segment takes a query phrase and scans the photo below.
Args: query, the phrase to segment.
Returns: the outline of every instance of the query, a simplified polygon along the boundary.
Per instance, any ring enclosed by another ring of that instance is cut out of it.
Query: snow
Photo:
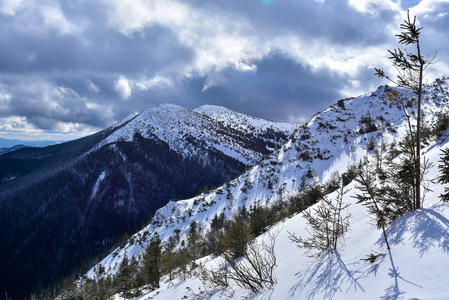
[[[351,190],[344,197],[345,202],[351,203],[347,212],[351,214],[349,231],[335,252],[323,254],[317,258],[309,258],[305,249],[300,249],[289,240],[289,231],[305,238],[308,234],[303,217],[299,214],[272,228],[272,232],[280,231],[276,241],[277,266],[275,271],[279,282],[270,290],[254,295],[235,285],[233,299],[434,299],[449,299],[449,204],[440,202],[439,195],[445,188],[433,181],[430,186],[432,192],[428,193],[422,209],[396,219],[387,229],[392,251],[387,251],[381,231],[377,229],[365,207],[355,203],[353,196],[358,192],[353,182],[346,187]],[[398,142],[406,133],[406,122],[401,108],[385,99],[386,87],[381,87],[374,93],[343,101],[344,107],[334,105],[325,111],[314,116],[310,122],[299,128],[288,142],[238,177],[213,191],[193,198],[170,203],[157,211],[151,223],[133,236],[125,246],[116,250],[100,262],[109,274],[114,274],[125,254],[138,256],[148,244],[152,236],[158,234],[165,243],[175,230],[180,230],[180,235],[183,240],[191,222],[196,220],[206,233],[215,214],[224,213],[228,218],[242,206],[267,205],[287,200],[289,196],[295,194],[303,178],[308,183],[315,181],[326,182],[336,171],[340,174],[346,171],[348,166],[373,158],[374,151],[367,151],[366,147],[371,138],[378,149],[382,143]],[[189,293],[187,287],[196,292],[204,288],[199,278],[191,278],[185,281],[163,282],[160,289],[149,293],[139,299],[180,299],[186,295],[193,299],[193,293]],[[426,125],[431,126],[436,122],[436,112],[449,112],[449,88],[446,84],[436,88],[428,87],[426,93],[427,99],[423,104]],[[449,140],[432,140],[422,154],[434,164],[427,177],[434,180],[438,175],[438,162],[441,149],[449,147]],[[218,117],[228,114],[226,108],[207,107],[197,108],[197,112]],[[385,129],[381,136],[380,130],[367,133],[361,118],[369,115],[379,129],[384,123]],[[384,257],[373,264],[362,260],[372,253],[384,253]],[[217,259],[209,258],[205,267],[214,267]],[[215,293],[207,299],[220,298],[220,293]],[[267,241],[267,234],[257,239]],[[87,275],[93,277],[93,268]],[[227,199],[228,192],[232,194],[231,199]],[[337,197],[335,192],[328,197]],[[251,182],[249,188],[245,182]]]
[[[253,117],[240,113],[235,112],[222,106],[208,105],[202,105],[193,111],[210,117],[217,120],[223,121],[229,124],[240,126],[245,128],[252,127],[253,130],[259,131],[265,131],[269,128],[273,128],[273,126],[287,132],[293,132],[298,126],[297,124],[278,122],[271,121],[263,119]]]
[[[99,176],[93,188],[90,198],[91,200],[95,197],[98,190],[100,184],[104,179],[106,175],[106,171],[102,171],[102,172]]]
[[[276,144],[280,142],[263,136],[269,130],[284,133],[287,137],[291,135],[298,125],[297,124],[281,123],[259,119],[219,107],[209,106],[193,111],[174,104],[162,104],[157,107],[153,107],[137,115],[130,115],[114,127],[121,127],[96,146],[92,151],[109,144],[113,144],[119,141],[133,141],[135,134],[139,134],[145,138],[150,139],[157,138],[167,143],[171,149],[185,157],[194,156],[202,156],[197,153],[207,153],[207,149],[214,149],[247,165],[253,165],[264,156],[256,150],[251,150],[234,137],[247,137],[256,135]],[[225,130],[228,134],[220,134]]]
[[[353,183],[346,187],[351,190],[344,198],[345,202],[352,203],[348,210],[351,215],[350,231],[345,235],[344,241],[335,252],[323,253],[318,257],[310,258],[305,250],[297,247],[289,238],[289,231],[301,237],[307,235],[305,219],[299,214],[272,228],[269,232],[279,232],[276,243],[277,266],[275,270],[279,282],[270,290],[254,295],[241,288],[233,286],[234,294],[232,299],[431,299],[449,299],[449,204],[440,202],[438,195],[442,188],[436,183],[430,187],[436,191],[428,195],[424,208],[401,217],[393,222],[386,230],[392,250],[388,251],[384,242],[382,232],[374,226],[364,206],[355,203],[354,195],[357,191]],[[163,282],[161,288],[143,296],[138,299],[181,299],[185,296],[194,296],[187,292],[188,288],[196,292],[205,288],[199,278],[191,278],[185,281]],[[437,166],[441,148],[449,147],[449,141],[425,153],[426,157]],[[385,253],[384,257],[373,263],[362,261],[371,253]],[[437,176],[437,167],[431,169],[430,178]],[[267,233],[257,239],[268,242]],[[214,259],[207,261],[206,266],[214,266]],[[221,298],[217,296],[203,299]],[[329,197],[336,197],[335,193]]]

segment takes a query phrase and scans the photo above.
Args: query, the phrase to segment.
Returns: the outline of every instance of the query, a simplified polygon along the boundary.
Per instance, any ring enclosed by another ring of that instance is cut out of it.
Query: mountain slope
[[[194,110],[196,112],[210,117],[221,122],[224,122],[232,126],[240,127],[244,130],[248,130],[258,136],[262,136],[273,144],[280,141],[276,132],[279,131],[290,132],[292,128],[292,124],[275,122],[253,117],[232,111],[224,107],[211,105],[204,105]],[[297,127],[295,124],[295,130]]]
[[[422,299],[441,300],[449,298],[449,291],[446,286],[449,281],[449,204],[441,202],[439,195],[445,188],[437,183],[430,186],[433,192],[428,194],[422,209],[405,215],[394,221],[387,230],[392,251],[387,251],[381,230],[377,229],[365,207],[356,203],[354,196],[358,190],[353,182],[346,187],[349,191],[344,198],[344,202],[352,204],[342,215],[350,214],[350,229],[337,251],[323,254],[318,257],[307,257],[310,253],[298,247],[289,239],[290,233],[304,237],[309,236],[305,219],[299,214],[275,226],[258,238],[258,242],[270,243],[269,233],[277,233],[275,250],[277,261],[277,266],[274,271],[278,282],[268,291],[253,295],[247,290],[232,284],[232,296],[228,298],[222,295],[220,290],[209,289],[207,293],[200,293],[208,290],[197,276],[184,281],[177,279],[171,282],[163,281],[160,288],[137,299],[196,299],[194,294],[199,294],[206,299],[332,299]],[[439,144],[425,149],[423,153],[434,165],[429,174],[430,179],[438,176],[437,167],[441,149],[449,148],[449,139]],[[219,258],[207,257],[201,260],[208,269],[217,269]],[[372,263],[361,260],[372,254],[386,254]],[[337,193],[331,193],[328,198],[335,199]]]
[[[273,148],[284,142],[298,125],[274,122],[255,118],[216,106],[204,106],[192,111],[177,105],[169,104],[164,104],[139,114],[119,130],[115,132],[98,145],[98,147],[118,141],[132,141],[135,135],[139,134],[146,139],[154,136],[168,144],[170,148],[185,157],[200,156],[205,150],[214,149],[247,165],[252,165],[258,161]],[[226,111],[226,115],[206,113],[206,107],[211,111]],[[263,128],[255,129],[258,123],[266,124]]]
[[[125,232],[134,232],[153,215],[155,211],[171,199],[192,197],[203,187],[216,186],[242,172],[246,166],[259,160],[291,134],[295,126],[271,122],[270,134],[256,133],[237,124],[229,124],[175,105],[165,104],[127,118],[118,124],[89,137],[49,147],[36,149],[22,149],[0,156],[0,212],[2,216],[0,230],[0,253],[1,269],[0,282],[14,299],[24,296],[33,288],[45,285],[71,273],[84,261],[94,258],[116,244]]]
[[[110,275],[116,273],[124,256],[139,256],[151,239],[157,235],[165,242],[178,231],[182,241],[185,237],[192,221],[197,221],[205,233],[209,230],[211,221],[214,217],[223,213],[228,218],[244,206],[249,207],[253,205],[271,205],[279,201],[286,201],[290,195],[296,194],[298,188],[304,184],[310,184],[315,181],[328,182],[336,172],[343,174],[351,165],[355,165],[373,155],[375,149],[387,144],[392,147],[398,147],[406,132],[407,125],[401,107],[395,103],[387,101],[384,94],[392,89],[386,86],[380,88],[374,93],[350,99],[341,100],[326,110],[314,116],[309,123],[301,127],[287,143],[242,175],[213,191],[187,200],[169,203],[158,211],[150,224],[131,238],[125,246],[115,250],[100,263]],[[424,125],[428,133],[435,129],[441,133],[440,127],[444,125],[444,116],[449,115],[449,88],[445,78],[426,88],[426,100],[423,106],[425,116]],[[395,89],[401,94],[408,97],[410,104],[409,109],[413,112],[413,98],[407,90]],[[434,136],[430,136],[426,143],[433,145],[438,142]],[[369,217],[365,217],[361,222],[369,223]],[[88,275],[94,277],[93,268]]]
[[[11,147],[8,147],[0,148],[0,155],[15,151],[26,147],[30,147],[22,144],[17,144],[19,145],[15,145]]]

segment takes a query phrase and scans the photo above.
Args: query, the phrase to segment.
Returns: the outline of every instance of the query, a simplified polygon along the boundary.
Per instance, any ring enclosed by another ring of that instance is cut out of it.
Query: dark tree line
[[[120,237],[126,232],[135,232],[147,223],[156,210],[164,205],[172,198],[188,198],[197,194],[201,186],[215,186],[235,176],[245,168],[243,164],[218,152],[209,151],[206,162],[197,157],[184,158],[170,149],[168,145],[156,139],[145,139],[137,135],[134,142],[119,142],[111,146],[107,146],[66,163],[62,163],[58,166],[32,173],[22,178],[0,186],[0,212],[2,216],[0,223],[0,258],[1,264],[0,285],[6,289],[13,299],[21,299],[34,290],[41,288],[70,275],[74,271],[81,273],[86,270],[97,256],[105,255],[120,242]],[[103,172],[104,178],[98,179]]]

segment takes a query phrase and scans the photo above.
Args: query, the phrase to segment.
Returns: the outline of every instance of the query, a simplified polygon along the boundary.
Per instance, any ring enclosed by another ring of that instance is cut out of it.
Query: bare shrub
[[[292,233],[290,233],[290,239],[294,242],[301,248],[313,249],[318,250],[320,254],[323,251],[331,251],[336,250],[338,242],[340,239],[349,228],[349,214],[342,218],[342,211],[351,205],[343,203],[343,196],[349,191],[344,189],[342,184],[335,200],[329,199],[326,195],[322,200],[318,206],[310,210],[306,210],[302,213],[309,226],[310,237],[306,238],[298,237]]]
[[[220,290],[225,293],[232,294],[232,286],[236,285],[249,290],[255,293],[264,290],[271,288],[277,281],[275,273],[276,262],[275,247],[275,242],[278,232],[274,233],[268,233],[269,242],[258,242],[254,240],[248,242],[247,248],[243,256],[235,260],[233,253],[226,251],[220,259],[219,266],[216,270],[208,270],[204,268],[200,277],[206,289]]]

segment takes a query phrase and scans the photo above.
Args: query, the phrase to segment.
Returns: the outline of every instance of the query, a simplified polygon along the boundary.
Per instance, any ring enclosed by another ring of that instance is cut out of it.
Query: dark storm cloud
[[[178,65],[191,59],[191,55],[189,49],[179,44],[176,36],[171,30],[158,26],[147,28],[131,36],[127,36],[106,27],[101,23],[89,24],[82,34],[74,33],[62,34],[54,29],[41,32],[24,31],[19,28],[12,28],[4,32],[0,37],[0,43],[4,46],[0,47],[0,70],[5,73],[51,72],[55,71],[64,72],[110,73],[133,74],[140,72],[150,75],[170,65]],[[76,73],[73,75],[78,76],[83,74]]]
[[[310,116],[331,103],[335,98],[341,88],[341,82],[330,74],[314,73],[308,68],[300,65],[279,53],[274,53],[257,63],[257,72],[239,72],[231,68],[227,70],[228,80],[225,84],[213,87],[199,94],[192,96],[205,102],[209,99],[212,104],[223,105],[234,110],[273,120],[284,121],[298,121],[306,116]]]
[[[240,112],[263,118],[279,121],[302,122],[317,112],[324,109],[343,96],[340,91],[345,89],[349,83],[345,82],[339,75],[323,71],[312,72],[310,68],[297,63],[281,52],[274,52],[257,62],[257,72],[250,71],[244,72],[229,67],[221,72],[225,80],[220,84],[203,91],[207,77],[195,76],[191,79],[183,82],[177,82],[176,92],[169,92],[165,89],[157,91],[152,91],[150,95],[143,93],[136,95],[133,100],[135,106],[145,109],[150,101],[153,106],[166,102],[175,103],[193,109],[204,104],[221,105]],[[365,72],[361,71],[363,78],[372,79],[374,71],[367,68]],[[369,89],[381,83],[377,80],[367,80]]]
[[[27,122],[41,129],[58,129],[61,124],[67,122],[84,124],[98,128],[109,126],[125,113],[120,107],[120,98],[114,88],[114,82],[119,75],[138,76],[153,76],[161,70],[171,66],[178,66],[191,59],[190,50],[179,43],[176,36],[170,29],[155,25],[144,29],[129,36],[124,35],[108,27],[100,7],[84,2],[64,3],[58,6],[60,12],[67,20],[56,20],[53,27],[47,21],[43,20],[42,12],[36,11],[31,7],[20,10],[13,16],[0,14],[1,33],[0,38],[0,72],[1,92],[9,96],[10,100],[1,104],[0,117],[25,116]],[[119,108],[114,108],[116,102]]]
[[[376,14],[362,14],[354,9],[346,0],[336,0],[319,2],[315,1],[286,1],[274,0],[271,5],[266,5],[261,1],[215,1],[209,4],[212,10],[219,8],[229,13],[241,16],[250,21],[253,26],[270,35],[283,34],[288,31],[309,39],[312,43],[314,39],[325,39],[329,42],[339,45],[358,44],[369,45],[383,43],[390,37],[390,33],[385,31],[385,24],[391,23],[397,15],[392,9],[378,4],[373,4],[372,9]]]
[[[49,130],[58,129],[59,122],[66,123],[64,122],[80,123],[100,127],[113,120],[111,115],[107,113],[107,109],[92,109],[88,99],[81,96],[72,89],[37,80],[30,82],[23,82],[16,85],[14,82],[9,88],[14,91],[9,94],[11,98],[10,103],[4,103],[0,109],[0,116],[26,116],[28,122],[34,125],[38,128]]]
[[[263,1],[143,0],[128,1],[46,0],[10,0],[0,4],[0,121],[5,122],[13,116],[16,123],[25,122],[34,128],[71,131],[75,134],[79,126],[85,132],[103,128],[130,114],[166,102],[176,103],[192,109],[204,104],[222,105],[240,112],[280,121],[303,121],[338,99],[370,91],[382,83],[372,75],[373,66],[388,66],[387,49],[394,48],[396,41],[393,31],[403,18],[399,6],[390,0],[274,1],[268,6]],[[425,49],[446,49],[448,45],[447,33],[448,16],[437,13],[448,11],[448,1],[424,0],[416,9],[421,22],[426,28]],[[441,69],[446,71],[448,66],[443,63]],[[438,58],[446,60],[445,53]]]

